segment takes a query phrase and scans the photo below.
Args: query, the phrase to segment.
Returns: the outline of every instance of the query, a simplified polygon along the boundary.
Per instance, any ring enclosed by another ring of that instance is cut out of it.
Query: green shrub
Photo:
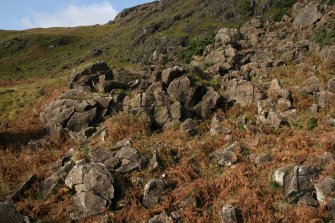
[[[307,129],[310,130],[311,130],[317,127],[318,125],[318,119],[317,119],[313,117],[313,118],[308,119],[307,124]]]
[[[186,63],[190,63],[192,59],[193,56],[202,55],[205,49],[208,45],[214,44],[215,40],[215,33],[212,33],[206,37],[198,38],[191,40],[187,47],[186,47],[179,53],[178,58],[181,61]]]
[[[320,43],[319,44],[321,48],[327,45],[331,45],[335,44],[335,21],[334,19],[332,27],[329,29],[322,29],[317,32],[313,35],[312,40],[318,43]]]
[[[276,182],[272,181],[271,183],[270,181],[270,188],[274,190],[276,190],[280,188],[280,185]]]

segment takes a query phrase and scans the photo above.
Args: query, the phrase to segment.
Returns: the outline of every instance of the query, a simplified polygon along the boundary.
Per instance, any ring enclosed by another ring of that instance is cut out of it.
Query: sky
[[[70,27],[84,25],[104,24],[113,19],[121,11],[126,8],[153,1],[154,0],[0,0],[1,4],[0,11],[0,29],[11,30],[18,30],[34,28],[63,27]]]

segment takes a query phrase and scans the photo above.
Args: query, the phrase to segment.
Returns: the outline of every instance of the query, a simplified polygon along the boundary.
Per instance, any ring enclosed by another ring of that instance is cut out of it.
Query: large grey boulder
[[[311,166],[296,166],[285,176],[284,181],[284,199],[291,203],[296,203],[300,197],[304,196],[305,194],[313,192],[314,188],[314,184],[316,179],[316,176],[318,172],[316,168]]]
[[[9,202],[2,202],[4,203],[0,203],[0,223],[26,223],[30,222],[28,217],[24,216],[18,212],[17,211],[13,203]]]
[[[312,1],[304,7],[298,10],[293,22],[293,26],[298,29],[300,30],[307,27],[310,27],[317,22],[321,18],[322,14],[319,10],[320,6],[319,2],[317,1]]]
[[[227,86],[226,95],[225,95],[228,100],[229,101],[233,101],[242,106],[247,106],[252,104],[262,99],[263,95],[257,87],[253,85],[250,81],[242,80],[232,80],[228,82]]]
[[[40,115],[40,118],[50,136],[55,139],[59,139],[63,133],[73,133],[72,136],[89,128],[94,127],[103,120],[104,117],[109,115],[116,111],[117,109],[111,97],[105,97],[85,92],[77,89],[73,89],[63,94],[56,100],[46,105]]]
[[[151,208],[158,203],[159,203],[164,192],[164,191],[168,189],[167,184],[167,182],[163,180],[153,179],[152,179],[145,185],[144,190],[144,194],[142,203],[144,207],[149,208]]]
[[[106,166],[100,163],[87,163],[83,161],[77,164],[70,172],[65,180],[65,184],[71,189],[75,189],[76,193],[74,196],[74,200],[78,210],[78,212],[72,214],[72,218],[76,219],[93,215],[102,213],[102,212],[106,211],[111,204],[112,200],[114,197],[114,178],[111,174]]]

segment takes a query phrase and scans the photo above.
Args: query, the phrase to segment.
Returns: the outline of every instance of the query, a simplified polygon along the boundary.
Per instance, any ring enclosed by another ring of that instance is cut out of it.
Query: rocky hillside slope
[[[240,1],[234,4],[229,1],[202,1],[197,5],[192,1],[171,1],[156,2],[125,10],[111,23],[102,27],[131,25],[134,19],[142,18],[141,24],[151,24],[129,29],[135,34],[124,48],[111,44],[108,49],[94,49],[94,62],[78,66],[67,79],[67,86],[57,91],[45,91],[46,98],[33,110],[21,113],[22,122],[17,120],[2,122],[0,129],[0,199],[0,222],[72,222],[223,222],[335,222],[335,159],[335,6],[333,1],[282,2],[278,1]],[[122,49],[136,63],[141,70],[117,68],[107,52]],[[199,20],[204,15],[213,24],[246,20],[242,25],[221,27],[213,36],[207,35],[188,41],[195,33],[216,30],[203,19]],[[177,19],[169,20],[162,12],[176,13]],[[161,42],[155,42],[155,38],[162,39],[162,32],[166,34]],[[90,28],[104,30],[101,26]],[[126,35],[119,29],[119,36]],[[198,21],[198,26],[191,23]]]

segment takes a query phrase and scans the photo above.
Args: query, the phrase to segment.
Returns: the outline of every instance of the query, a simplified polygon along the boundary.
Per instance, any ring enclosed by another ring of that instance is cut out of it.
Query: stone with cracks
[[[158,203],[159,203],[164,192],[167,188],[167,184],[164,180],[152,179],[145,185],[144,190],[144,194],[142,203],[144,207],[149,208],[151,208]]]

